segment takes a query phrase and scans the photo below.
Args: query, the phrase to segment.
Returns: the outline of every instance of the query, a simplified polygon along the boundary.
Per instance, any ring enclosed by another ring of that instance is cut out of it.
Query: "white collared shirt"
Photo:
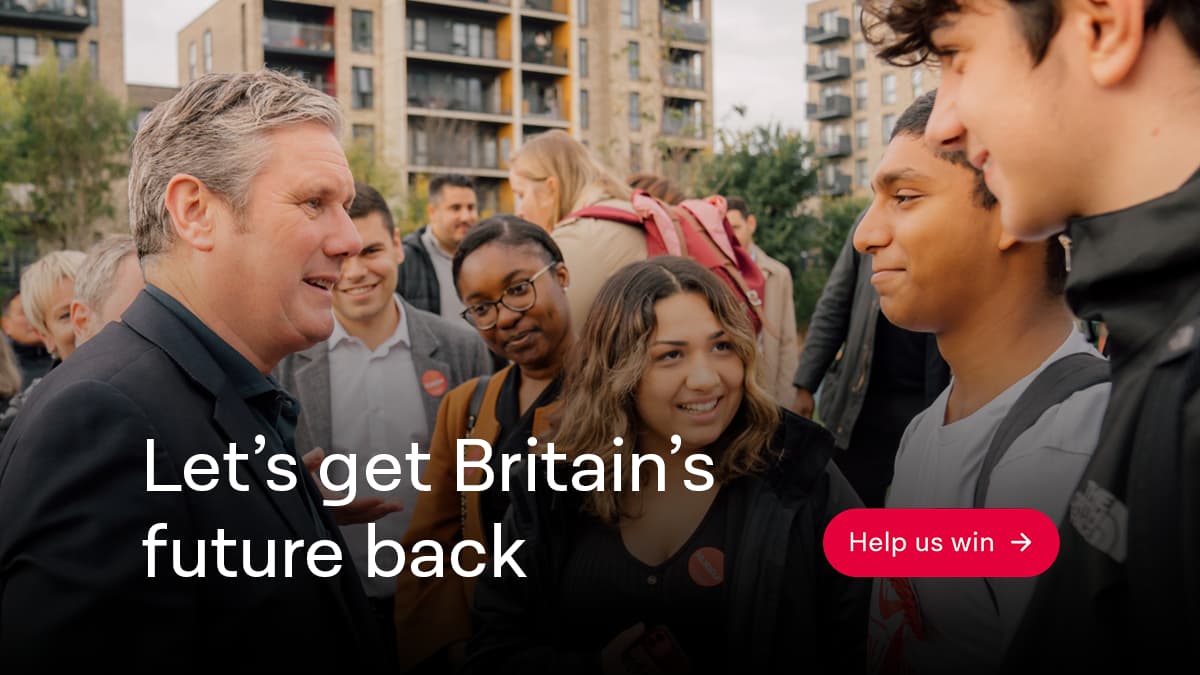
[[[417,494],[408,475],[409,465],[404,459],[412,443],[417,442],[424,452],[428,449],[432,432],[428,425],[422,394],[422,385],[413,360],[407,314],[396,299],[400,319],[393,334],[372,352],[359,338],[349,335],[337,319],[328,343],[329,353],[332,448],[327,450],[356,456],[358,498],[375,496],[402,502],[405,508],[376,522],[376,540],[402,538],[412,517]],[[394,594],[395,580],[386,578],[367,579],[367,525],[342,526],[342,532],[369,597],[386,597]],[[366,480],[365,468],[371,457],[382,453],[391,454],[399,460],[403,471],[398,488],[386,493],[373,491]],[[389,569],[396,562],[384,549],[376,560],[381,569]]]

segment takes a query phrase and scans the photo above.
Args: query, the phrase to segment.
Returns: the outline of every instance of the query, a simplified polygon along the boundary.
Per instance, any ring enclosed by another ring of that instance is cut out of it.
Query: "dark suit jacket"
[[[292,578],[283,578],[284,539],[319,540],[318,517],[331,540],[343,544],[306,471],[299,470],[300,489],[278,493],[267,488],[269,456],[284,449],[271,447],[254,456],[255,440],[263,425],[186,325],[143,291],[119,323],[111,324],[50,374],[34,392],[0,448],[0,663],[6,672],[58,671],[77,663],[99,670],[179,670],[211,673],[229,670],[374,670],[379,652],[378,636],[354,567],[344,555],[340,574],[326,580],[309,574],[304,548],[297,554]],[[238,578],[222,578],[209,544],[205,578],[179,578],[172,569],[171,546],[156,550],[156,578],[148,578],[147,551],[141,543],[155,522],[168,525],[158,538],[181,541],[184,568],[194,568],[198,541],[215,539],[218,527],[240,546],[226,554],[226,568],[238,571]],[[219,486],[208,492],[191,491],[182,480],[185,461],[199,451],[216,456],[221,470]],[[242,570],[242,540],[249,540],[254,568],[265,566],[267,540],[277,540],[277,578],[251,579]],[[232,489],[223,455],[232,441],[252,456],[239,467],[238,479],[249,491]],[[184,485],[182,492],[147,492],[149,469],[158,484]],[[300,490],[307,490],[317,504],[315,519]],[[155,439],[152,463],[147,458],[147,439]]]

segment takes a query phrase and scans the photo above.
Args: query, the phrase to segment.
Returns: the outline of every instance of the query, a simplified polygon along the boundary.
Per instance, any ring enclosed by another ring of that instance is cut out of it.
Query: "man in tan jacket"
[[[754,243],[753,237],[757,224],[755,216],[750,213],[745,200],[739,197],[727,197],[727,217],[739,241],[762,271],[766,281],[764,303],[765,322],[760,337],[768,388],[779,404],[788,407],[794,401],[796,393],[791,380],[798,364],[799,349],[793,298],[793,280],[790,268],[768,255]]]

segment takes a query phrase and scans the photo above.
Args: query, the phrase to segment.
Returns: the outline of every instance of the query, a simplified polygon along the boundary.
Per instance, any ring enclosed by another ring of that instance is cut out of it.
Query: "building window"
[[[93,76],[99,79],[99,54],[98,43],[95,41],[89,41],[89,60],[91,64]]]
[[[6,69],[15,76],[21,74],[37,63],[37,45],[36,38],[29,36],[0,35],[0,69]]]
[[[628,44],[628,75],[631,80],[636,80],[640,79],[640,50],[639,43],[631,40]]]
[[[837,47],[829,47],[822,50],[820,54],[820,62],[822,66],[827,69],[837,69],[839,55]]]
[[[590,68],[589,63],[589,55],[588,40],[583,38],[579,39],[579,63],[580,77],[588,77]]]
[[[353,9],[351,13],[352,45],[353,52],[373,53],[373,11]]]
[[[375,152],[375,141],[374,126],[367,124],[354,124],[352,127],[352,138],[357,143],[361,143],[367,151],[370,156],[374,156]]]
[[[836,148],[842,135],[842,127],[832,124],[822,126],[821,133],[823,147],[827,149],[832,149]]]
[[[78,60],[78,44],[72,40],[54,40],[54,49],[60,72],[63,72]]]
[[[213,55],[212,34],[211,30],[206,30],[203,36],[203,48],[204,70],[205,74],[213,71]]]
[[[352,108],[357,109],[369,109],[373,108],[373,70],[370,68],[358,67],[352,67]]]
[[[637,0],[620,0],[620,26],[624,28],[638,28],[638,13]]]
[[[855,161],[855,180],[858,187],[865,189],[869,188],[870,180],[867,170],[867,161],[864,159],[859,159]]]
[[[867,51],[867,44],[863,41],[855,41],[853,46],[854,66],[854,70],[861,70],[866,67]]]
[[[628,122],[630,131],[639,131],[641,127],[640,96],[639,92],[630,92],[628,98]]]
[[[189,80],[194,80],[196,77],[197,55],[196,43],[190,42],[188,50]]]
[[[896,122],[896,114],[885,114],[882,118],[882,135],[885,142],[889,142]]]
[[[820,13],[818,18],[820,26],[826,33],[832,33],[836,31],[838,26],[837,27],[838,12],[835,10],[828,10]]]
[[[630,172],[640,172],[642,168],[642,147],[640,143],[630,143]]]
[[[924,93],[923,86],[923,77],[924,73],[923,69],[919,67],[916,67],[911,70],[911,81],[914,99]]]
[[[882,76],[882,103],[885,105],[891,105],[896,103],[896,77],[895,73],[887,73]]]
[[[856,147],[861,150],[866,149],[869,142],[869,125],[868,120],[864,119],[855,120],[855,129]]]
[[[577,0],[577,24],[582,27],[588,25],[588,0]]]
[[[589,94],[588,90],[580,90],[580,128],[586,130],[590,128],[590,107]]]
[[[409,44],[411,49],[425,52],[428,48],[427,39],[427,22],[425,18],[409,18]]]
[[[855,105],[857,111],[863,111],[867,108],[868,90],[868,84],[867,80],[856,80],[854,84]]]

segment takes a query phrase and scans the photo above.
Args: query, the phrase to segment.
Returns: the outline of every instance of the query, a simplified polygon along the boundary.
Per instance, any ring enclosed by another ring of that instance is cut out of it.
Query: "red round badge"
[[[714,547],[703,547],[694,552],[689,558],[688,569],[690,577],[699,587],[714,587],[720,585],[724,578],[724,556],[722,551]]]
[[[434,370],[428,370],[423,373],[421,379],[422,385],[425,391],[431,396],[437,398],[443,396],[447,390],[447,380],[443,374]]]

